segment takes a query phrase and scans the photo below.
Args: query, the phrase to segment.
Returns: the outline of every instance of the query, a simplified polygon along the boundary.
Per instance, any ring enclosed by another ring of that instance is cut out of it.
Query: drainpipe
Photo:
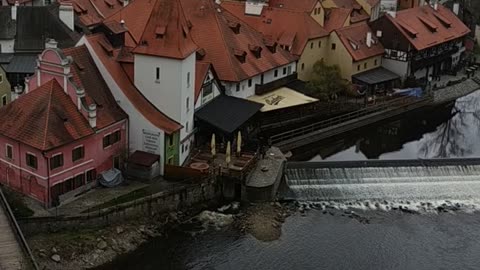
[[[45,152],[43,152],[43,156],[44,156],[46,160],[47,172],[47,207],[45,208],[49,208],[51,202],[50,185],[50,179],[49,158],[47,157]]]

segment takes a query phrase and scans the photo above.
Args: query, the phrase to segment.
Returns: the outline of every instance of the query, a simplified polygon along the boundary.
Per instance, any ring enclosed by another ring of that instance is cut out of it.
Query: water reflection
[[[400,118],[384,123],[362,129],[312,145],[293,151],[295,160],[310,160],[314,161],[325,160],[333,161],[346,160],[387,159],[410,159],[467,157],[480,156],[480,148],[478,144],[480,121],[480,90],[469,95],[459,99],[453,104],[416,111]]]

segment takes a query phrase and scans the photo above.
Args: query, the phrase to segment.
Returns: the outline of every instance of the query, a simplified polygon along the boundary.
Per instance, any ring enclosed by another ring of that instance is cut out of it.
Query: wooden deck
[[[0,270],[21,269],[29,269],[23,254],[23,251],[18,241],[13,228],[12,227],[3,204],[0,208]]]

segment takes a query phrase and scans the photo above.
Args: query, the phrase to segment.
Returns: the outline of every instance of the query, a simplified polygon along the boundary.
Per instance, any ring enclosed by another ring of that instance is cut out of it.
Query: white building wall
[[[135,84],[145,97],[161,111],[182,125],[183,127],[180,132],[179,159],[180,164],[183,164],[190,151],[193,138],[191,134],[194,129],[193,124],[194,106],[195,54],[193,53],[185,59],[176,59],[135,54],[134,61]],[[159,78],[157,81],[157,68],[159,68]]]
[[[196,57],[195,52],[182,61],[181,70],[181,100],[179,104],[181,108],[181,117],[180,122],[183,127],[180,133],[180,164],[183,164],[189,154],[191,150],[194,137],[192,133],[194,130],[194,125],[195,97],[195,71]]]
[[[176,121],[180,123],[181,121],[182,110],[181,101],[182,92],[181,88],[182,70],[182,60],[162,58],[153,56],[134,54],[134,83],[144,96],[161,111]],[[156,78],[156,71],[159,67],[159,79]]]
[[[152,124],[140,113],[139,113],[135,107],[125,95],[104,66],[91,47],[87,40],[83,37],[79,42],[79,45],[85,43],[93,59],[103,78],[120,106],[129,116],[129,130],[128,134],[129,152],[132,153],[137,150],[145,151],[149,151],[144,144],[144,132],[153,133],[158,134],[159,137],[158,142],[159,142],[157,151],[154,153],[160,155],[160,170],[162,175],[164,171],[165,156],[164,158],[165,136],[165,132]]]
[[[212,91],[209,95],[204,95],[204,91],[203,87],[199,95],[198,99],[195,104],[195,110],[199,109],[200,108],[221,94],[220,91],[219,87],[217,84],[211,71],[208,71],[207,75],[203,84],[208,83],[206,82],[212,81]]]
[[[407,76],[408,72],[408,62],[399,61],[390,59],[383,58],[382,61],[382,66],[387,69],[399,75],[403,78],[404,78]]]
[[[238,84],[241,86],[237,89],[236,83],[224,83],[225,89],[227,95],[245,99],[251,96],[255,95],[255,84],[261,84],[262,80],[262,75],[258,75],[252,78],[242,81]],[[287,76],[295,72],[296,72],[296,62],[293,62],[286,65],[267,71],[263,73],[263,84],[269,83],[273,81],[278,80]],[[249,87],[249,80],[253,81]],[[277,76],[275,76],[275,72],[277,72]],[[283,72],[285,68],[285,73]]]
[[[0,46],[1,50],[0,52],[3,53],[14,53],[14,48],[15,40],[13,39],[9,40],[0,40]]]

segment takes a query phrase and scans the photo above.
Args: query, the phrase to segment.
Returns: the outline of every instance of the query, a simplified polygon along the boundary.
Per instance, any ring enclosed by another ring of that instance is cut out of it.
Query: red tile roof
[[[395,19],[389,15],[385,15],[404,36],[417,50],[422,50],[449,41],[460,38],[466,35],[470,32],[469,28],[451,11],[441,5],[438,5],[438,11],[428,5],[407,9],[397,12]]]
[[[79,112],[69,96],[64,91],[57,81],[53,79],[36,89],[32,90],[15,101],[0,109],[0,134],[18,141],[42,151],[49,150],[67,144],[84,137],[94,134],[94,130],[90,126],[86,118]]]
[[[302,54],[304,49],[307,44],[308,40],[316,38],[328,36],[329,33],[311,17],[309,13],[303,11],[298,11],[275,7],[263,9],[261,16],[245,15],[245,2],[230,2],[226,1],[222,3],[222,7],[250,26],[264,35],[271,37],[282,45],[291,46],[291,52],[298,56]],[[316,1],[313,1],[313,7]]]
[[[312,12],[314,8],[318,1],[319,0],[294,0],[296,1],[288,0],[269,0],[269,7],[287,9],[302,12],[308,12],[308,13]]]
[[[325,30],[329,32],[343,27],[347,21],[353,9],[349,8],[329,8],[331,9],[326,9],[326,15],[324,25]]]
[[[362,21],[366,21],[370,19],[370,17],[368,14],[356,0],[333,0],[333,1],[336,6],[337,7],[342,8],[346,8],[351,9],[350,18],[350,22],[353,23],[357,23]]]
[[[109,89],[99,71],[85,45],[81,46],[62,50],[66,56],[71,56],[74,62],[71,66],[72,73],[74,73],[74,80],[78,87],[82,87],[85,91],[86,96],[89,100],[97,105],[97,128],[101,129],[113,124],[124,119],[128,118],[127,114],[120,108]]]
[[[85,37],[97,56],[108,71],[122,92],[128,99],[139,113],[155,126],[169,134],[170,134],[181,129],[181,125],[164,114],[145,98],[129,78],[130,78],[127,74],[121,63],[115,60],[121,50],[119,49],[114,50],[113,56],[110,56],[101,45],[100,42],[104,42],[109,44],[109,42],[103,34],[96,34]]]
[[[145,0],[135,0],[128,5],[120,11],[106,18],[105,23],[108,23],[112,21],[119,22],[123,20],[128,30],[128,34],[125,41],[127,46],[134,47],[139,44],[144,31],[154,9],[154,7],[157,1]]]
[[[154,5],[148,22],[145,27],[138,46],[134,49],[134,53],[152,55],[164,57],[183,59],[195,52],[198,48],[192,39],[191,33],[181,7],[180,0],[156,0],[156,4]]]
[[[264,42],[264,36],[240,20],[230,12],[209,0],[182,0],[182,5],[187,20],[191,22],[192,26],[191,32],[193,39],[198,46],[205,51],[205,55],[201,61],[211,62],[220,80],[236,82],[244,80],[278,67],[295,61],[296,57],[284,50],[278,47],[275,53],[270,52]],[[243,63],[235,56],[235,52],[242,52],[245,56],[245,62]],[[255,47],[258,48],[261,54],[259,58],[255,57],[255,52],[250,50]],[[238,34],[230,27],[236,24],[239,28]]]
[[[209,70],[212,64],[198,61],[196,62],[195,75],[195,102],[197,102],[197,100],[200,95],[202,89],[203,83],[204,82]]]
[[[58,2],[68,2],[72,3],[74,8],[75,14],[80,22],[85,26],[90,27],[101,23],[104,19],[120,10],[124,5],[118,1],[91,0],[61,0]]]
[[[378,41],[370,28],[367,23],[359,23],[339,29],[335,30],[343,44],[346,48],[352,57],[354,61],[359,61],[375,56],[382,55],[384,52],[384,48],[382,44]],[[370,47],[367,46],[366,41],[367,33],[372,32],[372,38],[374,41]]]

